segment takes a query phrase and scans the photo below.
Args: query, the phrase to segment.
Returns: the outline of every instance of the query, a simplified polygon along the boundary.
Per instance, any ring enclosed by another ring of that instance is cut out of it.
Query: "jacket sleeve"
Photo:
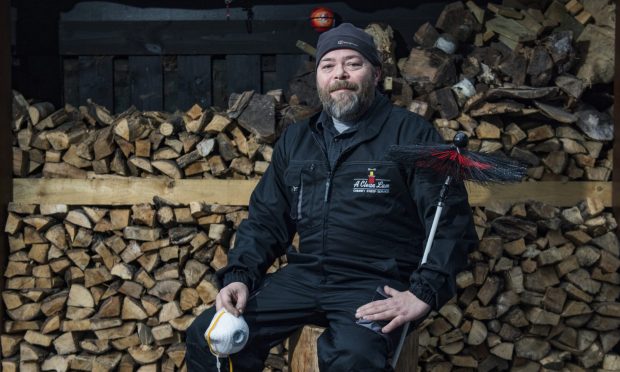
[[[451,182],[444,207],[440,217],[433,243],[428,256],[427,262],[412,273],[410,277],[410,291],[423,301],[430,305],[433,310],[438,310],[457,293],[456,282],[456,275],[467,267],[468,253],[477,248],[479,241],[474,227],[471,207],[468,202],[468,195],[463,182]],[[423,250],[426,245],[433,221],[441,189],[446,176],[429,169],[418,168],[413,171],[410,192],[416,204],[419,218],[425,226],[426,234],[424,241]],[[443,139],[429,123],[423,123],[428,125],[423,132],[422,142],[429,143],[444,143]]]
[[[276,258],[284,254],[291,242],[294,234],[294,224],[290,217],[290,205],[289,194],[283,181],[284,172],[286,168],[285,143],[286,132],[280,138],[275,147],[270,165],[259,181],[250,198],[248,218],[240,223],[236,235],[234,247],[228,251],[228,265],[216,273],[221,288],[232,282],[242,282],[247,285],[250,291],[255,290],[266,272]]]

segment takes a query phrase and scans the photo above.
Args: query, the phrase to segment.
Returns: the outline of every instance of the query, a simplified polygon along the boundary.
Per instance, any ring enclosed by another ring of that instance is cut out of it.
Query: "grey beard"
[[[363,87],[362,91],[359,94],[354,92],[350,93],[343,93],[344,98],[337,100],[333,99],[329,93],[325,94],[319,94],[323,107],[324,111],[332,117],[343,122],[353,122],[363,115],[370,106],[374,97],[374,89],[364,89],[368,87]]]

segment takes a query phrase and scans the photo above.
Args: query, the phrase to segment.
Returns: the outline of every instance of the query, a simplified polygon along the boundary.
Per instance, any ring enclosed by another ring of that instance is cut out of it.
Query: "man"
[[[375,90],[381,76],[380,61],[371,36],[350,24],[343,24],[319,36],[317,48],[317,87],[324,111],[306,122],[290,125],[276,145],[270,166],[253,193],[249,207],[249,218],[239,226],[234,249],[230,249],[227,267],[217,273],[223,287],[217,297],[216,306],[198,316],[187,332],[187,364],[190,371],[215,370],[214,357],[210,354],[203,335],[217,309],[224,308],[235,315],[243,314],[250,327],[250,340],[242,351],[232,356],[234,371],[261,371],[268,351],[306,323],[327,326],[317,345],[321,371],[390,371],[389,357],[395,346],[392,336],[404,323],[424,317],[430,309],[437,309],[456,294],[455,275],[465,267],[468,251],[476,247],[477,240],[466,192],[461,183],[451,189],[427,264],[418,268],[431,224],[443,178],[428,171],[400,165],[384,159],[389,145],[443,141],[432,126],[417,115],[392,105],[387,98]],[[270,275],[264,274],[275,259],[286,252],[288,265]],[[288,248],[296,231],[300,237],[299,252]],[[385,289],[387,300],[378,295],[377,287]]]

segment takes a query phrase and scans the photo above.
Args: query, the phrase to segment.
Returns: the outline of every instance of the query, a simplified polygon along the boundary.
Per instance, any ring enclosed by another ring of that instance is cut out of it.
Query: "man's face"
[[[375,87],[379,79],[379,69],[374,66],[357,51],[349,49],[336,49],[325,54],[319,63],[316,74],[318,94],[324,109],[329,115],[341,121],[348,122],[354,121],[362,115],[373,102]]]

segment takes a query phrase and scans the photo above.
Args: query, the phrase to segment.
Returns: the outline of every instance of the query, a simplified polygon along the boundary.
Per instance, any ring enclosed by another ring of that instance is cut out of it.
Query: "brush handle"
[[[437,207],[429,235],[427,241],[422,259],[419,265],[419,267],[426,263],[429,253],[433,243],[437,228],[442,212],[452,178],[448,175],[441,189]],[[392,369],[395,368],[407,334],[411,322],[407,322],[403,327],[403,330],[398,344],[393,355],[391,362]]]

